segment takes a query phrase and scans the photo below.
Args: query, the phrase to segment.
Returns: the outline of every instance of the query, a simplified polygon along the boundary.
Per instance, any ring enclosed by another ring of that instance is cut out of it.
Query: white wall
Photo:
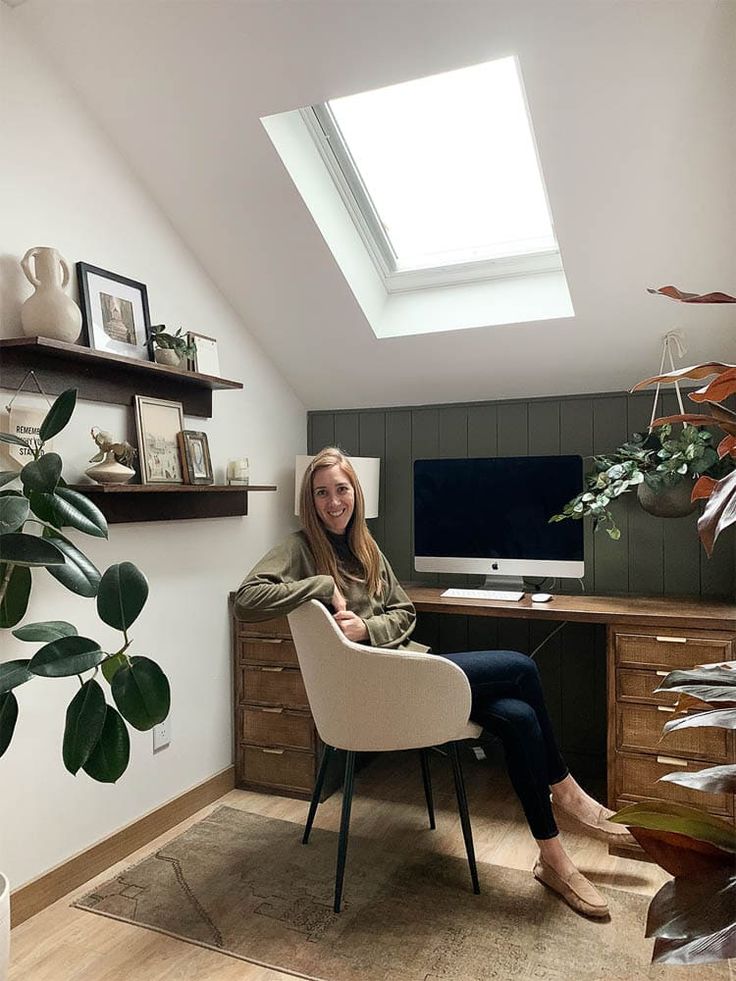
[[[101,570],[116,561],[131,560],[148,576],[152,588],[147,606],[131,631],[135,652],[153,656],[167,672],[172,688],[172,746],[153,757],[151,733],[131,732],[131,765],[116,786],[101,786],[83,774],[73,777],[63,768],[60,753],[65,707],[79,685],[76,679],[35,680],[17,690],[21,713],[12,746],[0,761],[0,864],[15,888],[232,763],[231,676],[226,596],[257,558],[292,526],[293,458],[306,447],[306,410],[280,376],[105,138],[18,31],[11,12],[0,5],[0,130],[3,135],[0,175],[0,306],[2,336],[20,336],[20,304],[32,292],[17,262],[31,245],[54,245],[71,263],[81,259],[148,284],[152,321],[217,336],[223,374],[243,381],[244,391],[215,393],[213,419],[186,418],[187,427],[207,430],[218,479],[229,456],[249,456],[253,483],[278,483],[279,493],[250,494],[248,517],[119,525],[111,526],[109,543],[71,534]],[[119,435],[132,434],[132,409],[83,401],[56,445],[65,459],[65,479],[78,479],[94,450],[88,431],[93,424]],[[93,601],[73,596],[40,570],[36,575],[27,621],[64,618],[76,624],[81,632],[113,646],[120,636],[97,620]],[[36,647],[19,642],[3,631],[2,660],[30,655]]]

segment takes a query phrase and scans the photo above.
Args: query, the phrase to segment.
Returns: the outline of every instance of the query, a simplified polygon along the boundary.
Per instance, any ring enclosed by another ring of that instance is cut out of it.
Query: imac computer
[[[552,523],[548,520],[583,489],[583,469],[580,455],[454,459],[419,459],[414,462],[414,569],[423,572],[478,574],[486,576],[485,586],[521,590],[518,595],[492,596],[488,598],[519,599],[523,594],[523,578],[582,577],[584,572],[583,522],[571,520]],[[462,595],[482,595],[478,592],[462,590]]]

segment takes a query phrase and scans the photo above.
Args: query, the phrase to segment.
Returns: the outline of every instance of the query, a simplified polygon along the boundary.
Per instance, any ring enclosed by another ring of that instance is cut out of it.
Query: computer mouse
[[[554,597],[548,593],[536,593],[531,595],[531,601],[537,603],[544,603],[549,601]]]

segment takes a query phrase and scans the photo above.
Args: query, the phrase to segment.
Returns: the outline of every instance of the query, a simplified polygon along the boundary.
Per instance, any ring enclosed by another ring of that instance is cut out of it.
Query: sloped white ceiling
[[[677,326],[686,329],[689,361],[735,358],[736,314],[731,306],[686,306],[646,294],[645,288],[673,283],[688,291],[736,290],[736,124],[736,4],[711,0],[575,0],[477,0],[166,0],[29,0],[12,14],[72,88],[307,406],[311,409],[428,403],[623,390],[658,367],[662,333]],[[377,341],[258,120],[265,115],[513,53],[518,53],[576,316],[568,319]],[[216,337],[217,323],[186,325]],[[120,271],[146,282],[145,269]]]

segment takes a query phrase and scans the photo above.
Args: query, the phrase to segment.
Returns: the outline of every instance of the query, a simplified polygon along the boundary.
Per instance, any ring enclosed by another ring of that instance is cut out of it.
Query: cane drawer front
[[[678,633],[672,630],[664,630],[656,635],[632,631],[614,631],[614,639],[616,664],[620,667],[650,667],[654,669],[672,670],[692,667],[698,664],[729,660],[733,658],[733,638],[726,635],[708,637],[704,632],[694,632],[690,634]]]
[[[308,709],[308,702],[301,674],[298,669],[275,666],[266,666],[246,665],[241,668],[241,693],[245,702],[287,708]]]
[[[249,705],[239,707],[239,737],[243,742],[260,746],[299,749],[314,752],[316,739],[312,717],[308,712],[276,707]]]
[[[674,706],[677,701],[677,694],[667,692],[655,693],[663,678],[669,673],[666,669],[657,671],[620,668],[616,672],[616,686],[617,698],[620,703],[633,702],[667,706]]]
[[[240,638],[259,637],[273,637],[273,636],[291,639],[291,632],[289,626],[287,617],[278,617],[271,619],[262,621],[255,623],[237,622],[237,635]]]
[[[642,800],[658,800],[671,801],[696,806],[718,816],[733,817],[734,796],[724,793],[709,793],[684,787],[670,782],[660,781],[660,777],[673,772],[694,772],[708,767],[710,763],[700,762],[693,763],[684,759],[664,755],[646,756],[619,754],[617,758],[617,789],[616,796],[621,804]]]
[[[248,784],[262,785],[269,788],[281,788],[307,792],[311,792],[314,785],[316,765],[316,757],[311,753],[298,750],[268,747],[243,746],[239,762],[240,764],[239,780]]]
[[[727,730],[711,727],[696,727],[676,730],[663,735],[663,725],[674,716],[662,706],[623,704],[618,707],[617,720],[617,749],[624,751],[682,756],[688,759],[700,759],[713,763],[723,763],[729,760],[730,739]]]
[[[239,662],[244,663],[271,664],[298,667],[298,661],[294,644],[292,640],[280,637],[260,637],[251,636],[239,638],[237,642],[238,648]]]

